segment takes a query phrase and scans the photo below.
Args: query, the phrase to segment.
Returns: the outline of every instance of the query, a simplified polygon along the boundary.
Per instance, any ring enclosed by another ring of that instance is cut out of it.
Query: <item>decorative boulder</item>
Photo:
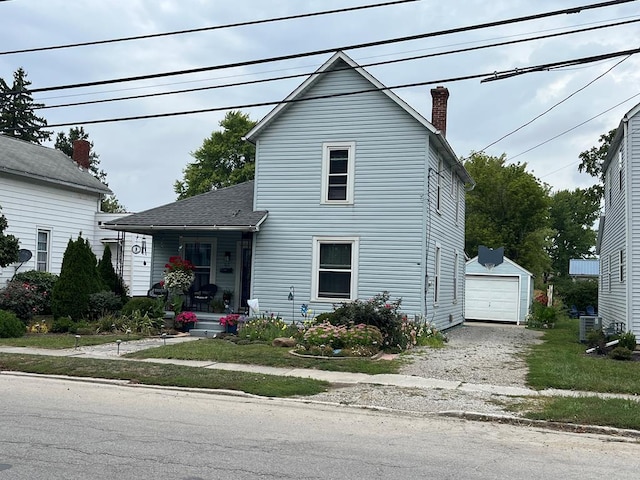
[[[288,337],[277,337],[279,338],[275,338],[272,342],[272,346],[277,347],[290,347],[288,348],[294,347],[298,343],[297,342],[294,338]]]

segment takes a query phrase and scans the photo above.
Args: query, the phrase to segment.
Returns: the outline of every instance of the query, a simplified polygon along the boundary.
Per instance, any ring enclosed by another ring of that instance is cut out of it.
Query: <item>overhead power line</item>
[[[366,64],[360,64],[359,67],[365,68],[434,57],[458,53],[468,52],[478,50],[521,43],[596,30],[640,22],[640,18],[611,24],[601,25],[557,33],[543,35],[522,39],[507,41],[485,45],[464,48],[389,60],[374,62]],[[154,97],[186,93],[248,85],[291,79],[301,77],[305,77],[313,74],[316,72],[304,72],[306,73],[295,74],[238,82],[170,91],[103,99],[85,101],[53,105],[44,105],[38,109],[47,109],[78,106]],[[348,70],[354,68],[350,66],[335,69],[332,71]],[[494,144],[490,144],[487,148]]]
[[[294,103],[329,98],[343,97],[380,91],[393,90],[421,86],[461,81],[480,78],[496,74],[505,75],[515,70],[502,71],[504,72],[483,73],[464,76],[412,83],[379,88],[375,87],[356,91],[329,94],[325,95],[285,100],[264,102],[186,111],[115,118],[70,122],[48,125],[49,128],[93,124],[106,123],[178,116],[229,110],[239,110],[257,107],[272,106],[284,103]],[[615,52],[577,59],[568,60],[537,66],[527,67],[527,72],[550,70],[549,65],[568,65],[585,64],[612,58],[631,55],[640,52],[640,48]]]
[[[539,19],[565,14],[571,14],[593,9],[632,2],[638,0],[613,0],[594,4],[558,10],[508,19],[426,33],[378,41],[357,44],[273,57],[191,69],[104,80],[32,89],[32,93],[94,86],[143,80],[211,71],[294,59],[330,53],[340,50],[353,50],[438,36],[475,30]]]
[[[131,41],[194,33],[206,31],[246,26],[312,17],[374,8],[412,2],[421,1],[419,0],[395,0],[377,4],[370,4],[366,5],[301,14],[257,20],[233,23],[229,24],[176,31],[143,35],[102,40],[33,48],[15,50],[0,52],[0,55],[6,55],[44,51],[79,47]]]

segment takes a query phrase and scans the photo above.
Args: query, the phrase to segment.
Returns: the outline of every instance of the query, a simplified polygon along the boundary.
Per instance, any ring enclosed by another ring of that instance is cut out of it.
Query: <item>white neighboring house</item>
[[[625,331],[632,331],[640,341],[640,103],[624,115],[611,142],[602,170],[605,174],[604,213],[600,219],[597,247],[600,263],[600,276],[598,302],[598,311],[604,327],[618,322],[624,325]]]
[[[74,146],[74,160],[55,149],[34,144],[0,134],[0,213],[7,219],[8,227],[4,233],[13,235],[19,239],[21,249],[28,250],[32,255],[30,259],[22,264],[17,263],[0,269],[0,289],[10,280],[15,273],[34,270],[60,273],[63,256],[70,239],[76,239],[80,233],[89,241],[96,256],[101,259],[105,244],[112,245],[118,242],[118,233],[100,229],[99,225],[106,214],[100,212],[100,203],[103,195],[112,194],[111,190],[88,172],[88,143],[82,141]],[[139,268],[144,259],[140,254],[128,260],[125,250],[130,239],[120,233],[123,256],[118,257],[117,249],[112,249],[112,256],[116,272],[120,270],[130,290],[130,294],[145,295],[148,288],[150,267],[147,260],[146,282],[141,279],[146,275],[144,269],[127,275],[126,267]],[[117,263],[119,257],[124,268]]]

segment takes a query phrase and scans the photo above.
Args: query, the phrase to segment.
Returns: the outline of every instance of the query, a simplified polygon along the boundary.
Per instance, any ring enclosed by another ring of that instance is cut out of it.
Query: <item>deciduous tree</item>
[[[214,131],[209,138],[205,139],[201,147],[190,155],[196,160],[188,165],[183,171],[183,180],[175,182],[174,189],[178,196],[178,200],[207,192],[211,190],[237,184],[254,178],[255,156],[255,147],[242,138],[256,124],[247,115],[237,111],[230,111],[220,123],[223,131]]]
[[[610,144],[616,132],[615,128],[606,133],[599,136],[598,142],[599,144],[586,151],[579,153],[580,163],[577,169],[581,172],[586,172],[600,181],[588,189],[586,193],[595,199],[600,200],[603,198],[604,190],[604,173],[602,170],[602,165],[607,155]]]
[[[107,186],[108,184],[106,179],[107,175],[103,170],[99,168],[100,161],[99,156],[95,151],[93,142],[89,140],[89,134],[85,132],[82,126],[70,128],[69,133],[59,132],[56,137],[54,148],[58,149],[70,157],[73,155],[73,145],[76,140],[84,140],[88,141],[90,146],[89,161],[89,170],[93,175],[97,179]],[[124,206],[119,203],[115,195],[109,195],[104,197],[101,203],[101,211],[109,213],[121,213],[126,211]]]
[[[493,248],[504,247],[505,256],[516,262],[539,278],[550,268],[550,261],[546,249],[551,233],[549,221],[549,187],[541,182],[526,170],[526,164],[507,164],[505,155],[494,157],[475,152],[464,165],[476,182],[475,188],[466,194],[466,224],[465,247],[467,253],[471,256],[477,255],[479,244]]]
[[[5,267],[13,263],[18,261],[19,247],[19,241],[15,236],[3,233],[8,226],[8,223],[6,217],[0,213],[0,268]]]

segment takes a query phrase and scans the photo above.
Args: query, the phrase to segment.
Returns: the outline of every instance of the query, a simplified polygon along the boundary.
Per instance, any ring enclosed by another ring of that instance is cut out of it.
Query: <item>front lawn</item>
[[[125,355],[130,358],[162,358],[186,360],[199,360],[216,362],[248,364],[287,368],[307,368],[331,371],[352,372],[371,374],[381,374],[398,373],[401,364],[401,360],[372,360],[368,358],[341,358],[337,359],[303,358],[291,355],[288,348],[278,348],[267,344],[255,343],[240,345],[228,341],[217,339],[204,339],[193,342],[187,342],[138,351]]]
[[[106,334],[102,335],[82,335],[77,338],[72,334],[54,334],[48,333],[46,334],[26,334],[25,336],[17,338],[0,338],[0,346],[29,347],[33,348],[54,349],[59,349],[74,348],[77,342],[77,346],[87,346],[98,345],[115,342],[119,339],[123,341],[130,340],[137,340],[145,337],[139,334],[121,335]]]

